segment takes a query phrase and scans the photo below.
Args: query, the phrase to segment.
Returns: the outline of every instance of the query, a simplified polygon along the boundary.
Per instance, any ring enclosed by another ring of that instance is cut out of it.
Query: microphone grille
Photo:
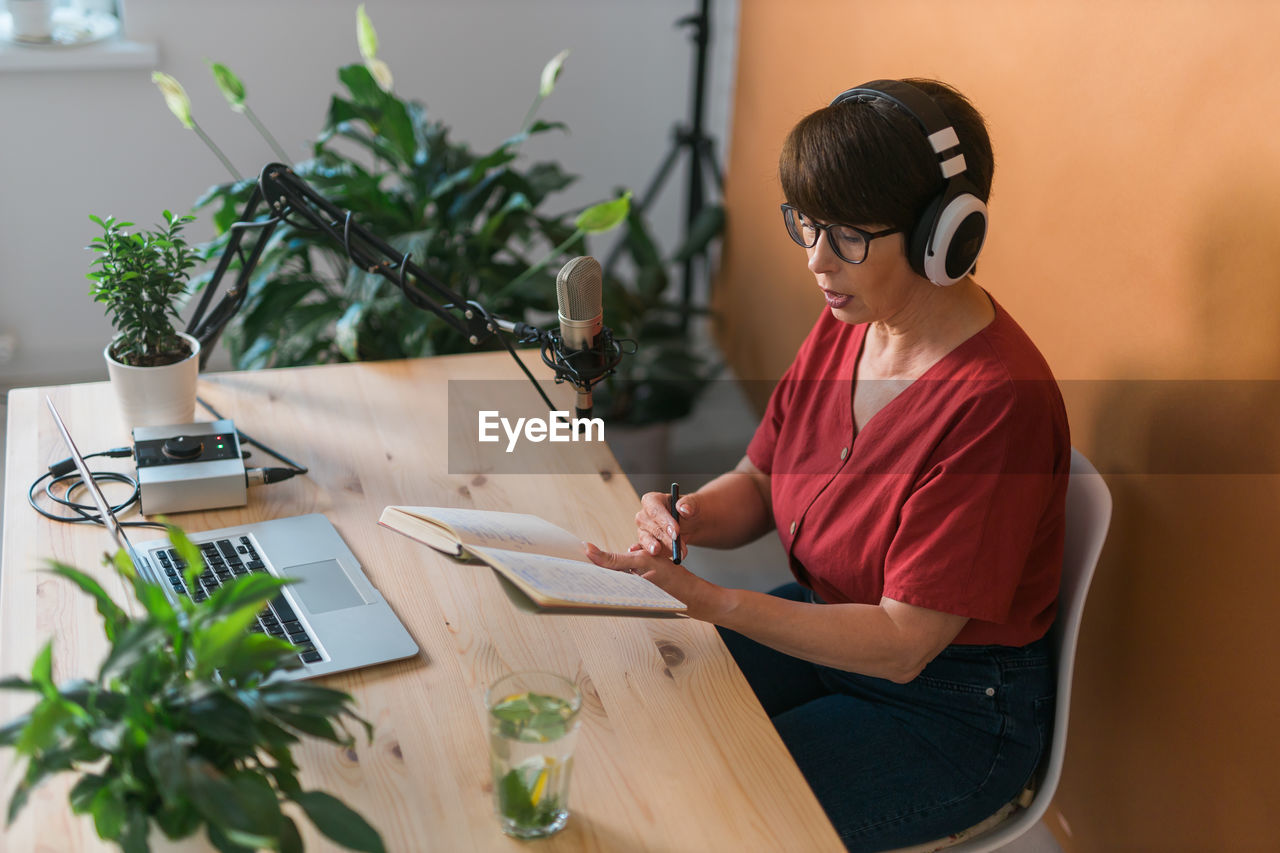
[[[602,269],[600,263],[592,256],[581,256],[571,260],[562,267],[557,277],[557,301],[561,315],[570,320],[593,320],[601,314],[602,298]]]

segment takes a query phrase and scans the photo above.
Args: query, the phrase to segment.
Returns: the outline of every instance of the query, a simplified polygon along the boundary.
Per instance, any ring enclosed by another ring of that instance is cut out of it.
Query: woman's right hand
[[[641,508],[635,515],[639,545],[651,555],[670,557],[673,537],[679,535],[681,545],[681,559],[687,554],[689,544],[696,543],[699,526],[699,510],[700,496],[695,492],[681,497],[677,503],[677,512],[674,517],[670,511],[670,494],[663,492],[648,492],[641,498]]]

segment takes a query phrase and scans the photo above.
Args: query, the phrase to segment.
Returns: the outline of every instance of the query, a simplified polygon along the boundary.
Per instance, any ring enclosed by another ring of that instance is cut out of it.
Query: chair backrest
[[[1102,477],[1084,455],[1073,449],[1065,513],[1065,542],[1057,618],[1048,635],[1056,664],[1057,688],[1053,736],[1042,780],[1030,805],[1014,814],[990,832],[967,840],[948,848],[948,853],[982,853],[998,849],[1023,834],[1042,818],[1057,788],[1064,761],[1074,663],[1085,601],[1110,524],[1112,509],[1111,494]]]

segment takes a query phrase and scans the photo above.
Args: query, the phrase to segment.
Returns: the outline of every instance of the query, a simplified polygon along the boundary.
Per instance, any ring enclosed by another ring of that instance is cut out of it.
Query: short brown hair
[[[931,199],[945,186],[934,154],[919,123],[909,114],[888,99],[876,98],[867,100],[852,100],[817,110],[800,121],[789,134],[781,152],[779,170],[786,201],[817,220],[854,225],[895,227],[909,234]],[[904,81],[926,92],[956,129],[965,158],[967,176],[984,202],[989,198],[995,159],[983,117],[962,94],[940,81],[912,78]]]

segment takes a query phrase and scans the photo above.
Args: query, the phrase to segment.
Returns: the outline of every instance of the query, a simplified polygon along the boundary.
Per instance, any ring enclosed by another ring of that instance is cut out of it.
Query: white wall
[[[421,101],[454,128],[454,137],[485,151],[515,131],[533,97],[544,62],[564,48],[572,50],[559,86],[539,115],[569,123],[571,134],[548,134],[526,148],[526,157],[557,160],[582,180],[553,201],[550,209],[569,209],[610,196],[617,185],[642,190],[669,145],[671,127],[687,116],[693,51],[688,32],[674,21],[697,10],[697,0],[367,0],[398,94]],[[97,228],[86,218],[92,213],[152,224],[164,208],[184,212],[207,187],[228,177],[214,156],[168,112],[146,69],[91,71],[0,71],[0,333],[17,336],[16,357],[0,366],[0,388],[40,381],[106,378],[100,352],[112,332],[101,308],[88,297],[88,243]],[[291,154],[301,159],[323,120],[339,66],[360,61],[354,35],[355,1],[335,0],[126,0],[126,26],[131,39],[159,44],[159,69],[178,77],[190,94],[196,119],[246,176],[275,158],[246,120],[228,111],[207,70],[205,59],[223,62],[242,77],[252,108]],[[725,147],[736,41],[737,0],[714,0],[707,129]],[[680,175],[673,175],[654,208],[655,231],[670,248],[677,237],[683,192]],[[190,233],[201,241],[212,235],[204,221]]]

